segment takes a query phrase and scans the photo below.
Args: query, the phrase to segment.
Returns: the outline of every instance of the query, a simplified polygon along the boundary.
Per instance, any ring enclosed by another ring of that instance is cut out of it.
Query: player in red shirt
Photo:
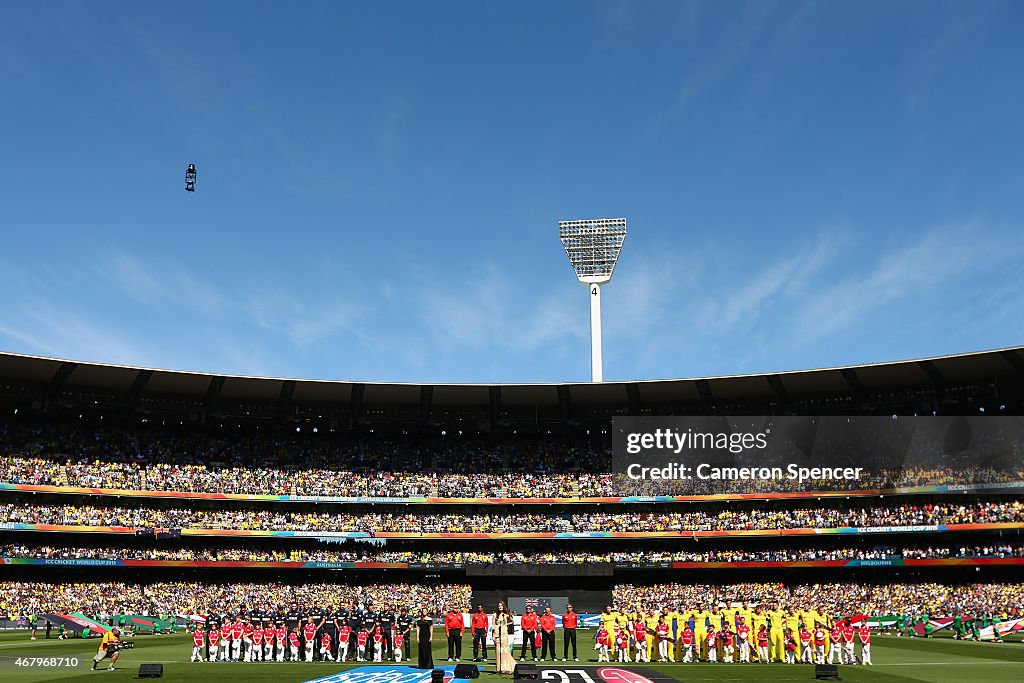
[[[664,616],[660,616],[658,623],[655,629],[655,637],[658,646],[659,662],[666,662],[668,658],[669,642],[669,628]]]
[[[305,661],[309,662],[313,661],[317,626],[311,615],[301,629],[304,643],[305,657]]]
[[[357,661],[362,662],[366,661],[365,655],[366,653],[366,646],[369,639],[369,633],[364,625],[358,632],[356,636],[357,650]]]
[[[721,629],[720,636],[722,642],[723,656],[723,661],[726,663],[733,663],[735,650],[734,639],[734,634],[727,624]]]
[[[530,647],[533,660],[537,662],[536,635],[536,631],[539,624],[539,620],[532,607],[527,607],[525,612],[521,619],[522,637],[523,637],[520,657],[520,661],[525,661],[527,643]]]
[[[563,640],[563,655],[562,662],[567,661],[569,654],[569,647],[571,642],[573,657],[573,661],[579,661],[577,649],[577,638],[578,616],[570,603],[562,616]]]
[[[739,654],[739,663],[750,663],[750,628],[747,626],[743,617],[737,617],[737,624],[736,632]]]
[[[244,662],[253,662],[253,635],[255,631],[255,627],[247,619],[243,622],[242,635],[242,640],[244,652]]]
[[[221,633],[219,628],[214,627],[210,630],[208,635],[209,647],[209,656],[208,661],[213,662],[217,661],[219,645],[220,643]]]
[[[786,628],[784,639],[785,657],[786,664],[796,664],[796,658],[797,642],[795,637],[791,628]]]
[[[235,622],[231,624],[232,650],[231,660],[236,662],[241,661],[242,655],[242,649],[244,629],[240,616],[235,616]]]
[[[627,632],[623,630],[617,630],[615,638],[617,653],[617,662],[629,662],[629,636]]]
[[[854,648],[854,643],[855,629],[851,621],[848,619],[843,621],[843,638],[845,663],[851,665],[856,663]]]
[[[633,632],[635,641],[634,645],[636,653],[635,658],[635,662],[650,661],[646,640],[647,634],[647,626],[643,619],[638,617],[633,624]]]
[[[810,646],[812,638],[812,634],[805,625],[800,630],[799,635],[801,646],[801,663],[813,664],[813,651]]]
[[[203,651],[206,640],[205,632],[204,631],[199,623],[197,623],[192,634],[194,641],[194,645],[191,657],[189,662],[202,662],[204,659],[204,653]]]
[[[595,648],[599,654],[598,662],[610,662],[610,655],[608,642],[610,636],[609,632],[605,626],[601,625],[595,635]]]
[[[757,644],[759,660],[763,663],[767,663],[770,661],[769,656],[769,645],[770,639],[766,624],[762,623],[759,628],[756,638],[757,638]]]
[[[289,661],[294,662],[298,662],[299,660],[300,644],[301,646],[298,628],[297,626],[288,633],[289,654],[290,653]]]
[[[251,649],[251,653],[248,660],[254,662],[263,661],[264,648],[263,650],[264,631],[261,626],[255,625],[252,630],[251,639],[252,644]]]
[[[861,645],[861,663],[864,665],[872,665],[870,650],[870,629],[865,621],[861,625],[858,629],[858,634]]]
[[[464,616],[461,611],[451,608],[447,613],[445,617],[445,632],[448,642],[448,662],[459,662],[461,658],[462,638],[464,627]]]
[[[349,649],[349,642],[352,630],[347,621],[343,619],[341,625],[338,629],[338,649],[337,662],[346,662]]]
[[[708,657],[707,661],[717,663],[718,661],[718,634],[713,623],[709,624],[706,636],[706,640],[708,652]]]
[[[230,622],[225,622],[220,629],[221,651],[219,661],[228,661],[231,656],[231,650],[232,626]]]
[[[817,664],[825,664],[825,658],[826,631],[822,626],[818,625],[814,631],[814,640],[815,660]]]
[[[393,638],[394,644],[394,654],[395,662],[401,662],[403,653],[404,637],[400,631],[396,631]],[[486,634],[485,636],[485,643],[486,641]]]
[[[685,663],[693,663],[694,647],[693,648],[695,636],[694,632],[690,627],[687,621],[680,636],[682,647],[682,661]]]
[[[833,664],[842,664],[842,621],[837,621],[830,630],[828,663]]]
[[[484,610],[482,605],[478,605],[478,609],[472,616],[471,620],[473,655],[473,662],[487,661],[487,642],[488,616]]]
[[[549,650],[552,661],[557,661],[555,646],[555,633],[557,621],[549,606],[539,620],[541,640],[541,661],[546,661]]]
[[[275,633],[276,633],[271,622],[265,620],[263,628],[264,652],[263,661],[273,661],[274,652],[273,652]]]
[[[372,632],[372,637],[374,649],[373,662],[381,662],[383,658],[383,644],[384,638],[382,629],[379,623],[375,625],[375,626]]]
[[[275,632],[276,645],[277,649],[276,658],[279,663],[285,661],[285,655],[287,646],[288,634],[287,628],[283,622],[279,622],[278,627]]]
[[[330,634],[325,630],[321,636],[320,641],[320,647],[319,651],[320,655],[320,661],[331,661],[334,659],[332,655],[332,639]]]

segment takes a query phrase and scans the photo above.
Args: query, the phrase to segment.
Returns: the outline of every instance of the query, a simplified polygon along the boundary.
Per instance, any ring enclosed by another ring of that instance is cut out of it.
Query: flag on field
[[[994,641],[997,637],[1002,638],[1009,634],[1024,631],[1024,619],[1011,619],[982,629],[979,633],[980,640],[985,641]]]
[[[930,632],[933,633],[951,626],[954,620],[951,618],[945,617],[947,618],[937,618],[929,619],[927,623],[931,628]],[[929,632],[926,628],[924,622],[914,624],[915,635],[924,636]]]

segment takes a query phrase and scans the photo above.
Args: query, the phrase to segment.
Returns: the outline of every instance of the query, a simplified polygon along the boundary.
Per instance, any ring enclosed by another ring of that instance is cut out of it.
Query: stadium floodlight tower
[[[627,232],[625,218],[610,219],[592,219],[559,221],[560,238],[579,281],[589,288],[591,319],[591,346],[592,382],[603,382],[601,327],[601,313],[600,294],[601,286],[610,281]]]

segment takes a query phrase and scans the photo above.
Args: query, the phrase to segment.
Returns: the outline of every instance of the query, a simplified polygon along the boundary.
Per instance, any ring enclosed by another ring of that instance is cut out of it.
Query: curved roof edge
[[[372,394],[373,402],[406,404],[419,401],[422,389],[431,387],[434,402],[468,405],[486,404],[489,389],[501,388],[503,396],[531,395],[527,402],[558,402],[557,390],[572,387],[573,399],[595,404],[615,404],[634,399],[629,392],[638,392],[642,403],[684,399],[728,401],[732,399],[843,393],[907,388],[967,385],[1009,376],[1020,382],[1024,377],[1024,346],[904,360],[800,370],[671,379],[606,381],[602,383],[577,382],[508,383],[379,382],[254,376],[153,368],[0,352],[0,379],[39,386],[53,385],[118,392],[203,397],[213,381],[222,384],[221,395],[247,400],[278,400],[287,385],[288,396],[298,402],[346,402],[353,386]]]

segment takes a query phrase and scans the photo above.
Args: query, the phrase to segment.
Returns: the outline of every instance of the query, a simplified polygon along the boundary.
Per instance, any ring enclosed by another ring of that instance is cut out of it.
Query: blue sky
[[[211,3],[48,2],[9,4],[0,27],[2,163],[0,167],[0,350],[99,361],[232,373],[363,380],[507,382],[589,380],[587,291],[576,282],[557,237],[558,219],[626,216],[631,226],[616,273],[604,294],[605,379],[679,377],[784,370],[964,352],[1024,343],[1024,87],[1024,4],[1017,2],[666,2],[215,2]],[[183,191],[183,171],[190,161],[200,168],[197,193]]]

